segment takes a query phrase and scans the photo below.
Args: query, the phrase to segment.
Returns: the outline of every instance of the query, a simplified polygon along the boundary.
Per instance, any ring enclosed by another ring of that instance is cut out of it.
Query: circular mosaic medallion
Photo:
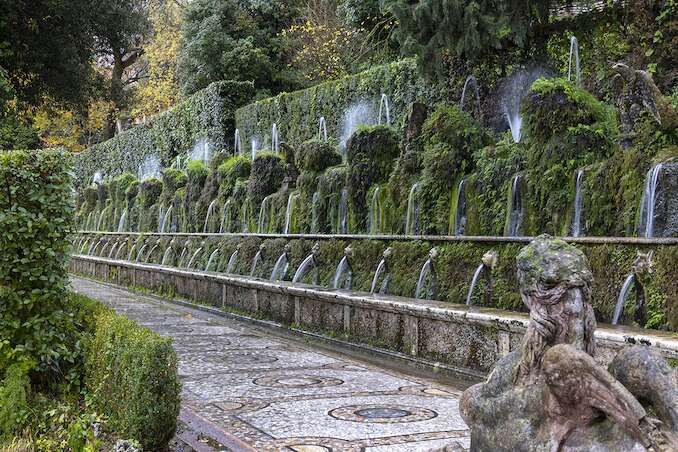
[[[258,353],[254,352],[227,352],[220,355],[225,359],[227,363],[240,364],[265,364],[272,363],[278,360],[278,357]]]
[[[337,386],[345,383],[341,380],[336,378],[319,376],[311,376],[302,375],[298,376],[285,376],[263,377],[253,380],[253,383],[259,386],[278,388],[294,388],[317,387],[324,387]]]
[[[431,410],[419,407],[414,407],[395,405],[365,404],[367,405],[353,405],[334,409],[329,412],[329,415],[337,419],[356,422],[369,423],[401,423],[422,421],[431,419],[436,417],[437,413]]]

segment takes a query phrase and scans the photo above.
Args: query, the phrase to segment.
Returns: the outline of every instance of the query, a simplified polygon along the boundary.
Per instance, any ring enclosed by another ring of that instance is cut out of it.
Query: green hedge
[[[148,125],[140,125],[124,132],[107,141],[92,146],[76,156],[76,184],[80,186],[88,184],[96,171],[101,171],[104,176],[113,176],[126,172],[137,173],[139,167],[147,157],[153,155],[159,158],[164,167],[170,165],[172,157],[191,150],[198,139],[206,139],[214,150],[224,149],[232,144],[234,128],[234,110],[249,100],[253,94],[253,86],[252,82],[220,81],[212,84],[169,110],[154,117]]]
[[[87,390],[92,396],[96,409],[108,417],[108,425],[121,436],[134,438],[139,441],[145,450],[157,450],[165,446],[175,433],[176,421],[180,407],[180,384],[177,373],[177,357],[172,345],[172,339],[163,337],[143,327],[105,307],[82,296],[75,296],[75,302],[87,312],[89,339],[86,344],[85,369],[85,382]]]
[[[37,364],[36,373],[49,382],[56,375],[65,375],[75,352],[70,346],[71,338],[68,316],[64,309],[68,279],[65,267],[69,249],[67,238],[72,231],[71,223],[73,210],[69,155],[61,149],[38,151],[0,151],[0,345],[0,377],[13,362],[33,361]]]
[[[371,108],[375,124],[382,92],[389,97],[391,125],[400,125],[405,114],[408,104],[418,99],[423,99],[426,103],[431,104],[439,99],[440,94],[420,77],[415,60],[408,59],[380,66],[358,74],[320,84],[307,89],[290,93],[283,93],[275,97],[262,100],[238,109],[236,113],[236,126],[240,131],[243,141],[244,148],[250,149],[251,137],[259,137],[258,143],[270,143],[272,123],[277,123],[280,140],[293,145],[318,137],[318,123],[321,116],[326,118],[328,137],[335,143],[339,141],[344,113],[353,103],[364,102]]]

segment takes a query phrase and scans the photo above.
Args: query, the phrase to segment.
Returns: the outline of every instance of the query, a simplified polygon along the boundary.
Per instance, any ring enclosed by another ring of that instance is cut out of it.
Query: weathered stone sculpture
[[[546,236],[541,236],[525,247],[517,257],[518,275],[522,299],[530,310],[530,321],[520,349],[511,353],[499,361],[484,383],[474,385],[463,393],[459,411],[471,429],[471,451],[610,451],[677,450],[676,428],[678,409],[678,387],[675,374],[662,359],[647,348],[638,347],[626,350],[610,366],[610,373],[596,363],[594,333],[596,322],[590,301],[592,276],[586,257],[573,246]]]

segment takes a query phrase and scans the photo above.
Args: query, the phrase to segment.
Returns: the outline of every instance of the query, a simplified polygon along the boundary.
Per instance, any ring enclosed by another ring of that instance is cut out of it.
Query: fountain
[[[230,211],[232,204],[232,198],[228,198],[223,207],[222,212],[219,230],[219,234],[220,233],[230,232],[231,228],[231,211]]]
[[[161,163],[159,158],[155,155],[148,155],[144,160],[142,164],[138,168],[138,179],[141,181],[147,180],[153,178],[159,179],[162,177],[161,170]]]
[[[112,204],[110,204],[104,208],[101,213],[97,221],[97,224],[96,229],[99,231],[103,230],[102,229],[102,224],[107,216],[109,211],[112,209]]]
[[[364,101],[359,101],[359,102],[352,104],[344,113],[340,138],[339,141],[339,147],[342,153],[342,157],[346,160],[346,144],[348,140],[357,129],[359,125],[367,124],[371,124],[374,118],[373,111],[369,104]]]
[[[520,110],[510,112],[505,103],[502,106],[503,113],[509,125],[511,132],[512,138],[515,143],[519,143],[521,138],[522,118],[520,114]]]
[[[532,84],[536,79],[545,75],[543,70],[539,68],[531,71],[520,71],[513,74],[507,79],[500,93],[500,99],[501,111],[507,121],[511,131],[512,138],[515,143],[519,143],[522,136],[522,125],[521,106],[522,100]]]
[[[136,256],[135,261],[136,262],[141,262],[142,260],[144,250],[148,247],[148,244],[144,242]]]
[[[211,158],[211,147],[207,139],[201,138],[196,141],[193,148],[189,153],[189,159],[196,161],[203,161],[207,165]]]
[[[166,214],[166,210],[164,204],[161,204],[158,208],[158,219],[157,217],[158,232],[162,232],[162,225],[164,221],[164,218]]]
[[[95,255],[96,251],[98,248],[100,244],[104,242],[104,240],[103,238],[96,242],[96,245],[89,250],[88,249],[88,254],[91,255]]]
[[[635,273],[631,273],[626,278],[619,293],[612,320],[612,325],[617,325],[619,323],[625,302],[629,294],[630,289],[632,284],[636,279]]]
[[[116,251],[115,256],[114,254],[114,259],[118,260],[124,248],[129,247],[129,244],[125,242],[122,242]]]
[[[115,253],[119,246],[122,246],[122,244],[118,241],[117,240],[111,248],[107,256],[107,258],[111,259],[115,254]]]
[[[182,249],[176,266],[180,269],[183,265],[183,263],[188,252],[188,242],[186,242],[186,243]]]
[[[101,185],[103,182],[103,175],[101,171],[96,171],[93,175],[92,180],[92,184],[94,184]]]
[[[233,274],[233,271],[235,267],[235,264],[237,260],[239,250],[239,246],[238,246],[229,258],[227,265],[226,273],[229,274]]]
[[[467,89],[470,83],[473,83],[475,90],[476,103],[476,107],[478,114],[482,113],[480,99],[479,88],[477,80],[474,75],[469,75],[466,79],[463,87],[460,101],[459,106],[460,111],[464,111],[465,101],[466,97]]]
[[[311,207],[311,216],[310,233],[318,233],[320,229],[319,218],[319,209],[320,193],[317,191],[313,193]]]
[[[390,114],[389,101],[387,95],[384,93],[382,93],[380,101],[378,121],[378,124],[382,125],[382,111],[384,112],[385,120],[385,125],[390,125],[391,121],[390,120]]]
[[[290,234],[292,227],[292,215],[296,206],[296,202],[300,195],[299,192],[291,192],[289,195],[286,210],[284,234]]]
[[[283,280],[287,274],[289,266],[289,259],[288,255],[290,248],[289,244],[286,244],[281,255],[280,255],[276,261],[270,276],[270,281],[279,281]]]
[[[572,225],[571,229],[571,233],[573,237],[579,237],[582,232],[582,210],[583,198],[582,194],[583,186],[583,179],[584,171],[581,169],[577,171],[575,189],[574,211]]]
[[[217,247],[210,255],[206,266],[204,271],[207,272],[209,271],[213,261],[220,251],[221,250]]]
[[[241,136],[240,137],[240,132],[238,128],[235,129],[234,144],[234,155],[243,155],[244,149],[243,151]]]
[[[271,195],[267,195],[269,196],[264,197],[261,203],[258,219],[258,223],[257,232],[260,233],[267,233],[269,228],[269,224],[270,216],[268,210],[269,210],[268,203]]]
[[[94,249],[101,243],[103,239],[101,239],[95,243],[93,240],[87,252],[87,255],[92,255]]]
[[[353,283],[353,271],[349,259],[353,254],[352,248],[348,245],[344,250],[344,255],[337,266],[333,282],[333,289],[344,289],[351,290]]]
[[[292,280],[292,283],[296,283],[300,282],[310,268],[312,267],[313,271],[312,285],[319,285],[319,269],[317,263],[316,256],[319,252],[320,246],[317,241],[313,246],[310,254],[304,259],[295,273]]]
[[[265,245],[262,243],[259,247],[259,248],[253,259],[250,271],[250,277],[255,277],[257,273],[255,273],[259,263],[263,258],[263,253],[265,250]]]
[[[346,187],[341,190],[339,206],[339,222],[338,226],[339,234],[348,234],[347,208],[347,198],[348,196]]]
[[[148,263],[149,263],[151,258],[156,250],[157,249],[158,249],[161,244],[161,240],[157,240],[156,244],[152,247],[146,256],[145,262]]]
[[[132,261],[132,257],[137,255],[135,253],[137,249],[137,244],[133,244],[129,250],[126,261]]]
[[[384,252],[381,260],[378,265],[373,278],[370,291],[372,294],[376,293],[378,289],[378,293],[382,294],[386,294],[388,291],[388,287],[390,280],[390,273],[388,269],[388,259],[392,253],[392,248],[388,247]],[[381,284],[378,288],[378,285],[381,278]]]
[[[381,220],[381,203],[379,197],[380,187],[377,185],[373,192],[371,204],[369,210],[369,230],[370,234],[375,235],[379,233],[381,229],[380,218]]]
[[[271,139],[271,148],[272,152],[277,153],[275,154],[279,153],[279,137],[278,133],[277,124],[273,122],[272,126]]]
[[[414,235],[420,233],[419,217],[420,213],[420,208],[419,201],[416,199],[421,183],[417,182],[412,185],[408,197],[406,217],[405,232],[408,235]]]
[[[572,68],[573,58],[574,56],[575,70],[575,83],[580,86],[581,82],[580,65],[578,42],[576,37],[572,36],[570,40],[570,47],[568,63],[568,81],[572,81]]]
[[[466,215],[466,199],[465,188],[466,180],[465,178],[460,181],[458,186],[457,193],[457,197],[454,218],[453,235],[457,236],[464,235],[467,218]]]
[[[164,252],[163,257],[161,261],[161,265],[167,265],[168,260],[171,253],[172,254],[174,252],[173,249],[172,243],[171,243]]]
[[[643,234],[644,237],[649,238],[654,237],[654,225],[655,209],[657,198],[657,193],[659,181],[659,178],[663,165],[659,163],[648,170],[645,181],[644,189],[641,201],[640,212],[640,223],[639,232]]]
[[[435,298],[437,287],[437,277],[434,266],[434,261],[438,254],[438,248],[432,248],[429,253],[428,259],[426,260],[421,269],[415,290],[415,299],[427,299],[431,300]]]
[[[207,211],[204,224],[203,232],[206,233],[212,232],[214,228],[211,227],[213,226],[210,222],[211,218],[216,214],[214,214],[216,203],[217,203],[217,199],[215,198],[209,205]]]
[[[485,292],[485,304],[490,306],[491,302],[492,287],[491,272],[496,265],[497,261],[497,253],[493,251],[489,251],[484,254],[481,260],[482,262],[477,268],[474,273],[466,300],[466,306],[472,306],[472,296],[480,276],[484,273],[486,281]]]
[[[324,142],[327,142],[328,140],[327,130],[325,117],[321,116],[319,119],[318,134],[319,138],[323,139]]]
[[[252,161],[254,161],[256,157],[257,153],[257,149],[258,143],[256,138],[254,137],[252,137],[251,142],[251,157]]]
[[[119,221],[118,224],[117,232],[120,233],[125,231],[126,229],[126,221],[128,212],[128,208],[125,208],[122,213]]]
[[[645,294],[641,283],[642,275],[646,273],[653,273],[653,265],[652,261],[653,251],[646,253],[638,252],[635,260],[632,266],[632,271],[625,280],[619,293],[612,320],[612,325],[618,325],[621,319],[626,301],[630,293],[632,283],[635,287],[636,297],[636,306],[635,319],[639,324],[644,325],[645,321]]]
[[[187,269],[191,269],[192,268],[195,261],[202,251],[206,243],[202,242],[200,247],[195,251],[189,260],[189,261],[186,267]]]
[[[524,214],[524,209],[522,195],[520,187],[520,183],[522,182],[522,175],[516,175],[513,179],[511,190],[511,203],[509,211],[507,227],[506,226],[505,236],[512,237],[519,236],[522,232],[522,226]]]
[[[168,229],[168,225],[167,223],[172,221],[173,210],[173,206],[171,204],[170,206],[167,210],[163,216],[163,220],[162,220],[160,229],[159,233],[165,233],[170,232]]]

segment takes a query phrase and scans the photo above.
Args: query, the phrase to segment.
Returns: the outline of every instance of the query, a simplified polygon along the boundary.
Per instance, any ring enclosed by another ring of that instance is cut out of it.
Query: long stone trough
[[[125,287],[148,289],[157,294],[259,319],[267,319],[283,326],[331,338],[339,338],[387,353],[413,358],[423,363],[446,368],[466,377],[476,378],[484,376],[498,359],[519,347],[528,322],[527,314],[440,302],[317,287],[281,281],[273,282],[261,279],[148,264],[75,254],[70,261],[70,272]],[[606,366],[620,348],[636,345],[651,347],[673,362],[678,361],[678,334],[624,326],[599,324],[596,334],[598,362]]]

